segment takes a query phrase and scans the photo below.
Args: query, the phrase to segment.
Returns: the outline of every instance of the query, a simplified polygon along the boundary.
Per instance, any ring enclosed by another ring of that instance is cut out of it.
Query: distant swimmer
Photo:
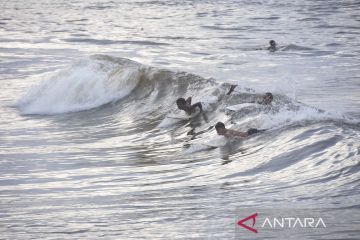
[[[270,40],[269,42],[269,46],[264,48],[263,47],[259,48],[254,49],[256,50],[268,50],[272,52],[279,50],[278,44],[277,44],[275,40]]]
[[[274,51],[278,50],[277,44],[274,40],[270,40],[269,43],[270,46],[266,49],[270,51]]]
[[[250,128],[247,132],[243,132],[227,129],[226,128],[224,123],[220,122],[218,122],[215,126],[215,127],[217,134],[223,136],[227,138],[245,138],[253,134],[264,131],[265,130],[258,130],[254,128]]]

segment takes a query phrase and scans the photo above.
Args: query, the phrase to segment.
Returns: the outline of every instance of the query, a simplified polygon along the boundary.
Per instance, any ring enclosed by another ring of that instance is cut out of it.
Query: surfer
[[[255,103],[263,105],[267,105],[271,104],[271,103],[273,100],[273,94],[269,92],[267,92],[261,97],[262,98],[255,101],[255,100],[250,101],[250,103]],[[237,85],[231,85],[231,87],[229,91],[226,95],[230,95],[230,93],[234,91],[234,90]]]
[[[267,105],[271,104],[271,103],[273,99],[273,94],[269,92],[265,93],[265,95],[263,95],[262,99],[261,99],[255,102],[262,105]]]
[[[184,98],[177,98],[176,102],[178,109],[185,111],[188,115],[195,113],[197,107],[201,111],[199,112],[203,113],[203,109],[201,101],[194,104],[190,103],[192,102],[192,98],[190,97],[185,100]],[[268,92],[263,95],[261,99],[256,101],[251,101],[251,103],[257,103],[263,105],[270,105],[273,99],[273,94],[269,92]],[[238,85],[231,85],[229,90],[226,94],[226,95],[230,95],[235,89]],[[219,103],[222,99],[223,101],[224,96],[217,99]]]
[[[192,100],[192,98],[190,97],[185,100],[184,98],[180,98],[176,100],[176,103],[179,109],[184,111],[189,115],[193,114],[196,110],[196,108],[199,108],[201,113],[203,110],[201,102],[198,102],[194,104],[191,104]]]
[[[273,99],[273,94],[269,92],[266,92],[261,98],[261,99],[250,101],[250,103],[255,103],[263,105],[267,105],[271,104],[271,103]],[[231,85],[229,90],[227,94],[225,95],[230,95],[235,89],[238,86],[236,85]],[[218,101],[219,103],[223,98],[225,96],[221,97],[220,97]]]
[[[184,98],[178,98],[176,101],[177,106],[179,109],[184,111],[189,115],[193,114],[196,110],[196,108],[199,108],[200,112],[203,113],[203,110],[201,102],[198,102],[194,104],[190,103],[192,102],[192,98],[190,97],[185,100]],[[230,95],[234,90],[237,85],[231,85],[229,90],[226,95]]]
[[[265,130],[258,130],[254,128],[250,128],[247,132],[242,132],[229,129],[226,129],[225,124],[221,122],[218,122],[215,126],[215,127],[217,134],[223,136],[227,138],[245,138],[251,135],[260,132]]]

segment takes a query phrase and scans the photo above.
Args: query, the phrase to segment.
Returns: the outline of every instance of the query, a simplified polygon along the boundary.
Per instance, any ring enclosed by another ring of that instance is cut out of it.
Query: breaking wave
[[[125,110],[136,112],[158,112],[159,116],[171,112],[176,112],[174,103],[178,97],[193,96],[193,102],[201,101],[214,120],[225,116],[238,124],[252,125],[248,122],[256,123],[257,127],[266,128],[274,127],[289,123],[310,120],[321,120],[335,118],[335,116],[325,112],[294,101],[283,95],[275,94],[274,101],[271,107],[265,107],[260,105],[246,106],[245,102],[261,97],[261,93],[256,93],[252,90],[238,86],[232,96],[224,99],[224,95],[230,85],[226,83],[219,83],[213,79],[205,79],[199,76],[183,72],[174,72],[166,70],[153,68],[127,59],[113,57],[105,55],[94,55],[83,59],[56,73],[51,77],[34,86],[17,101],[17,106],[23,114],[42,114],[47,115],[81,111],[99,107],[105,104],[124,101],[131,102]],[[235,111],[229,110],[231,105],[239,105]]]

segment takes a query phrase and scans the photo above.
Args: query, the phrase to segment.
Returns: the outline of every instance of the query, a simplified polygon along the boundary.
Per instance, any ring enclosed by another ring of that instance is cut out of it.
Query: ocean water
[[[360,1],[237,1],[233,0],[213,1],[200,0],[188,1],[173,0],[165,1],[88,1],[82,0],[60,1],[0,1],[0,81],[1,85],[0,106],[0,239],[233,239],[239,208],[316,208],[347,209],[358,213],[360,196]],[[218,121],[223,121],[229,128],[241,131],[254,128],[267,130],[241,141],[227,141],[210,128]],[[190,119],[176,111],[175,99],[190,96],[203,103],[207,119],[200,115]],[[334,231],[303,239],[359,239],[359,228],[350,232]],[[269,106],[244,103],[262,96],[266,92],[273,92],[275,101]],[[270,38],[277,41],[280,50],[273,52],[266,50]],[[231,84],[239,85],[232,95],[223,97]]]

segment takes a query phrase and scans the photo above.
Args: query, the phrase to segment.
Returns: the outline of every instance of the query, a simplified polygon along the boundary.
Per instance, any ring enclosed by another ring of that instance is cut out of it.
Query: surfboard
[[[196,112],[190,115],[185,114],[187,113],[171,114],[167,115],[166,118],[176,119],[183,120],[188,120],[197,116],[201,113],[200,112],[199,110],[196,110]]]
[[[193,114],[189,115],[188,116],[185,112],[175,113],[168,114],[160,123],[158,126],[159,127],[168,127],[176,124],[182,121],[186,120],[190,120],[200,114],[200,110],[196,110]]]
[[[243,104],[239,104],[226,107],[229,110],[234,111],[238,111],[245,108],[254,108],[259,107],[259,104],[255,103],[241,103]]]
[[[226,146],[227,140],[226,141],[225,137],[221,136],[218,136],[214,137],[208,140],[199,142],[199,144],[209,147],[215,148],[224,146],[225,144]]]

